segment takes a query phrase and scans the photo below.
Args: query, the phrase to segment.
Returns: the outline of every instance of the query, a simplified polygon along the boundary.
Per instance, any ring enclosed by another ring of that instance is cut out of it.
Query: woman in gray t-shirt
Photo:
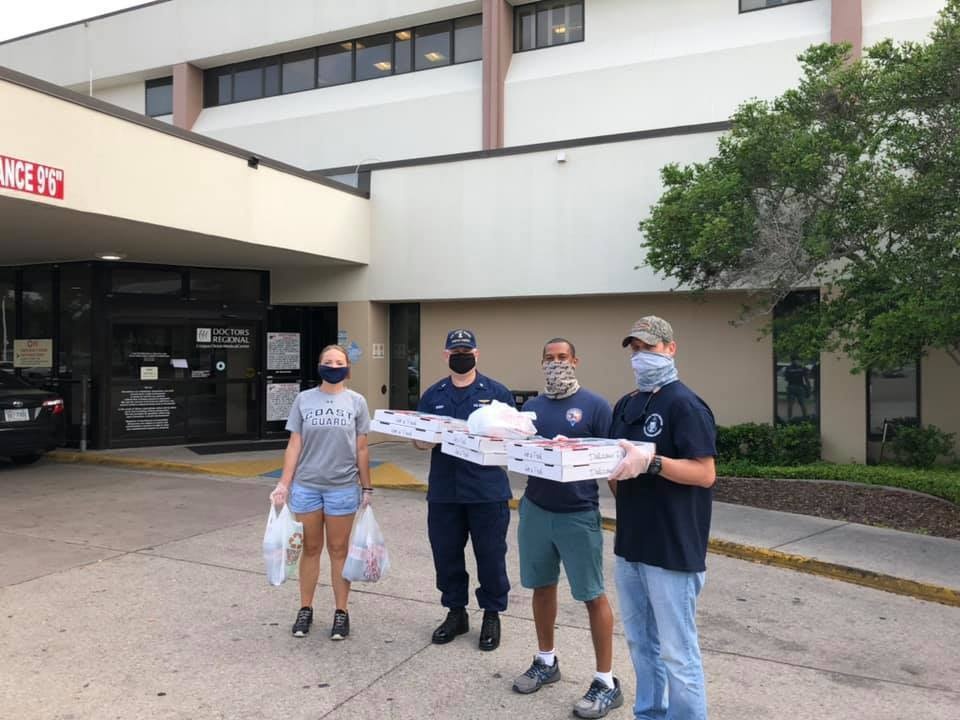
[[[292,629],[294,637],[304,637],[309,631],[313,615],[312,605],[319,574],[319,564],[325,533],[335,602],[335,612],[330,638],[342,641],[349,633],[349,617],[347,607],[350,583],[342,577],[354,517],[359,507],[368,505],[372,494],[367,438],[370,422],[368,407],[363,396],[344,386],[350,371],[350,360],[344,349],[332,344],[321,351],[318,370],[323,383],[316,388],[299,393],[292,406],[286,427],[290,433],[281,478],[270,498],[277,506],[286,502],[303,526],[303,542],[299,578],[301,606]]]

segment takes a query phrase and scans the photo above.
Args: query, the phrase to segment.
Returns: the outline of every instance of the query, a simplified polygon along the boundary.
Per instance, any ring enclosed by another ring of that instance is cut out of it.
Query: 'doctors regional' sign
[[[0,154],[0,189],[18,191],[60,200],[64,199],[64,190],[65,174],[63,170],[41,164],[10,157]]]

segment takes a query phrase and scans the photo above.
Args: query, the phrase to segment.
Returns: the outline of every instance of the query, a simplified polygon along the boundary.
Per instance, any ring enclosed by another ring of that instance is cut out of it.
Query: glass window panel
[[[92,299],[92,267],[88,265],[66,265],[60,269],[60,326],[59,365],[60,377],[77,377],[91,372]]]
[[[869,377],[869,430],[871,435],[882,435],[884,421],[900,424],[915,424],[919,423],[918,400],[918,364],[911,364],[897,369],[883,372],[871,371]]]
[[[111,291],[115,293],[150,295],[180,295],[182,290],[182,277],[179,272],[170,270],[163,270],[128,268],[113,268],[111,275],[112,280]]]
[[[454,36],[454,50],[455,56],[454,61],[458,63],[479,60],[482,56],[482,15],[476,15],[464,18],[460,18],[455,21]]]
[[[283,59],[282,76],[282,93],[288,93],[315,88],[315,66],[314,49],[284,55]]]
[[[268,62],[264,68],[264,96],[267,97],[278,95],[280,92],[280,61],[275,59]]]
[[[410,72],[412,68],[413,30],[402,30],[394,33],[394,74],[398,74]]]
[[[795,346],[792,334],[796,325],[792,324],[791,319],[802,319],[818,311],[820,294],[816,291],[797,291],[790,294],[780,302],[774,310],[775,382],[775,423],[780,424],[803,422],[819,422],[820,410],[820,362],[819,353],[807,354],[800,344]]]
[[[263,96],[263,68],[261,60],[237,65],[234,72],[233,97],[234,102],[256,99]]]
[[[13,342],[15,338],[16,318],[15,275],[13,270],[0,270],[0,370],[13,370]]]
[[[53,287],[51,271],[47,269],[28,269],[23,271],[22,278],[23,283],[21,300],[22,307],[23,338],[52,338],[54,327],[52,291]]]
[[[322,47],[318,49],[317,68],[317,87],[324,87],[351,82],[353,78],[353,44],[351,40],[350,41]]]
[[[389,33],[360,39],[356,43],[356,80],[365,80],[392,74],[393,62],[392,58],[393,50],[392,46],[393,34]]]
[[[146,86],[146,92],[145,107],[147,115],[153,117],[170,114],[173,112],[173,103],[172,96],[173,84],[172,77],[155,80],[147,81]]]
[[[415,28],[415,70],[422,70],[450,64],[451,22],[440,22]]]
[[[202,269],[190,270],[190,297],[202,299],[213,299],[227,303],[256,302],[262,299],[261,285],[261,273],[254,271],[237,271]]]
[[[228,66],[224,68],[218,68],[206,71],[204,75],[204,107],[210,107],[228,103],[232,101],[232,68]]]
[[[537,8],[537,47],[545,47],[577,41],[583,39],[583,24],[582,3],[556,2],[538,3]]]
[[[740,12],[746,12],[752,10],[756,10],[800,2],[804,2],[806,0],[740,0]]]
[[[530,50],[536,48],[536,6],[530,5],[516,8],[515,47],[516,51]]]

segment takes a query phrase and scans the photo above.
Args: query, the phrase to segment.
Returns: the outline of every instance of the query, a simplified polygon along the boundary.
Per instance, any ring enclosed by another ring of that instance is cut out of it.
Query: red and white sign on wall
[[[38,163],[10,157],[0,154],[0,189],[4,189],[23,192],[61,200],[64,198],[64,186],[65,174],[63,170]]]

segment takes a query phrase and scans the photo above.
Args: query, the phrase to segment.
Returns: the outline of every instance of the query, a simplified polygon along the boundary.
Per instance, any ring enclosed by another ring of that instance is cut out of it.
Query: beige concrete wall
[[[372,358],[372,344],[377,343],[388,345],[388,305],[363,301],[357,302],[342,302],[338,304],[338,331],[347,333],[347,345],[354,341],[361,347],[362,357],[352,364],[350,387],[365,396],[372,416],[375,409],[387,407],[388,395],[385,389],[389,387],[388,376],[388,359],[384,358]]]
[[[934,425],[947,432],[955,434],[955,451],[960,453],[960,365],[956,364],[944,351],[935,351],[921,361],[921,401],[920,406],[921,420],[924,425]]]
[[[770,339],[759,340],[755,327],[733,327],[728,322],[736,316],[744,297],[733,293],[713,296],[708,304],[698,303],[685,294],[421,303],[421,347],[423,388],[448,373],[441,354],[446,332],[454,327],[468,327],[478,333],[481,371],[513,389],[541,390],[540,354],[544,341],[555,336],[565,336],[574,343],[581,361],[579,376],[582,384],[613,402],[634,387],[627,351],[619,345],[634,320],[646,314],[659,314],[671,322],[677,335],[679,376],[709,403],[720,424],[727,425],[748,421],[771,422],[773,409],[773,366]]]
[[[866,380],[862,374],[853,375],[849,372],[853,364],[845,357],[829,354],[822,354],[820,372],[821,421],[822,455],[824,460],[841,463],[865,463],[867,443],[867,418],[866,407],[867,397]]]

